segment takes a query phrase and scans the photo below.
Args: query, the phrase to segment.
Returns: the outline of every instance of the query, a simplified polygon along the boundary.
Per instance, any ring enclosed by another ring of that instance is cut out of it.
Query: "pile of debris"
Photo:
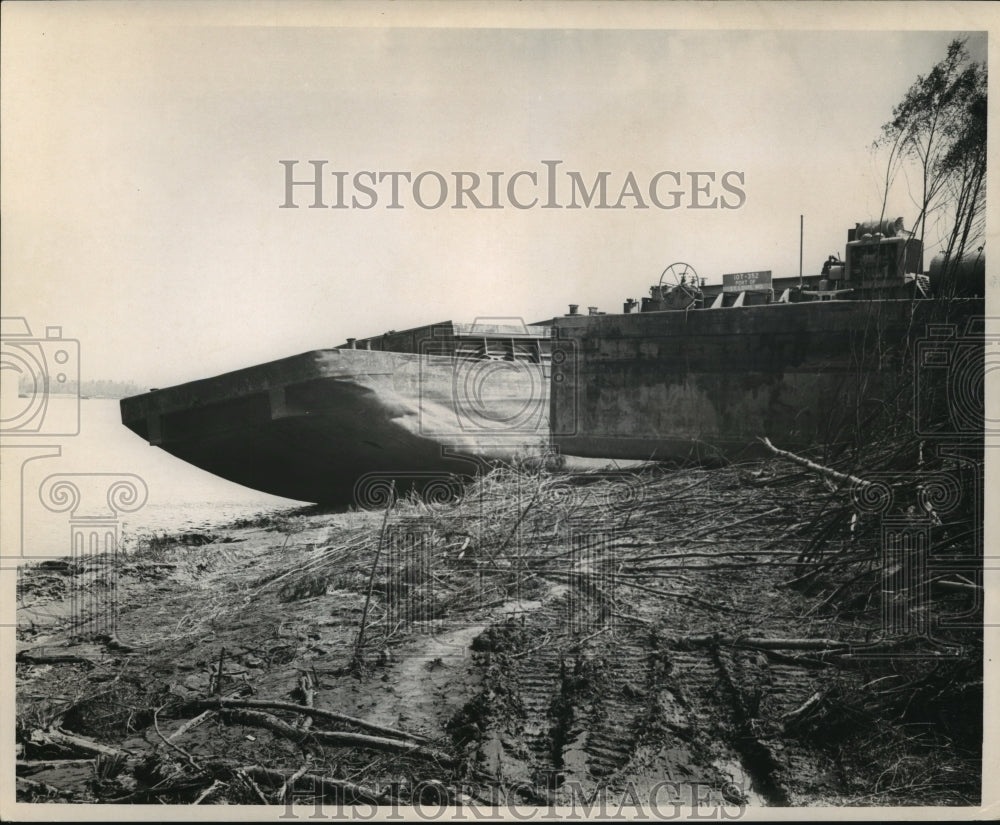
[[[391,492],[367,510],[334,514],[313,511],[217,529],[211,540],[155,541],[115,558],[119,597],[117,632],[96,637],[56,612],[47,626],[38,613],[38,592],[54,603],[73,590],[74,567],[24,570],[22,589],[36,600],[18,655],[17,789],[20,800],[122,803],[241,804],[574,804],[578,797],[693,805],[977,804],[980,798],[982,669],[981,458],[919,456],[886,447],[862,472],[776,451],[775,459],[714,469],[661,467],[574,473],[499,467],[468,485],[403,496]]]

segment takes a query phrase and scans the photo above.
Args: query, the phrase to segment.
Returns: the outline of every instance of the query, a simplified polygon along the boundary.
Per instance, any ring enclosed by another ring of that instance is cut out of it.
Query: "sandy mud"
[[[749,807],[819,805],[979,804],[982,681],[975,581],[953,575],[931,582],[928,601],[907,603],[910,615],[933,611],[974,617],[950,633],[887,632],[884,607],[888,587],[878,519],[859,517],[844,489],[806,470],[777,461],[711,470],[650,467],[618,472],[556,473],[496,470],[457,495],[372,502],[371,509],[337,514],[308,510],[221,526],[209,532],[147,537],[115,558],[70,559],[28,567],[20,572],[17,672],[18,797],[23,801],[122,803],[302,805],[467,805],[495,813],[505,806],[573,806],[590,813],[668,815],[679,805],[739,816]],[[936,544],[966,558],[962,514],[933,525]]]

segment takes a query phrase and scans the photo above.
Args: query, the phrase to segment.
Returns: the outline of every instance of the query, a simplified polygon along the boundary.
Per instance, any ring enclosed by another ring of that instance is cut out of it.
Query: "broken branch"
[[[217,710],[242,709],[259,709],[282,710],[329,720],[343,724],[351,725],[367,731],[387,737],[425,743],[431,741],[428,737],[369,722],[353,717],[325,709],[310,707],[282,701],[219,698],[200,700],[195,703],[197,707],[207,707]]]
[[[354,657],[354,665],[357,666],[361,664],[365,638],[365,633],[369,608],[373,593],[376,570],[383,547],[387,522],[394,502],[395,490],[395,483],[393,479],[387,498],[387,502],[376,552],[372,561],[368,583],[366,596],[355,646]]]
[[[454,763],[454,758],[446,753],[417,743],[350,732],[313,730],[302,731],[270,714],[256,711],[226,709],[225,713],[236,722],[263,728],[296,742],[302,742],[310,739],[320,743],[337,747],[351,747],[422,756],[446,764]]]
[[[677,643],[700,647],[751,647],[765,649],[822,650],[839,650],[848,648],[859,643],[825,639],[792,638],[788,639],[773,639],[750,637],[730,637],[718,635],[703,635],[677,638]]]
[[[378,804],[378,796],[376,792],[364,786],[347,781],[311,773],[299,774],[291,774],[257,765],[237,767],[220,760],[214,760],[205,764],[209,770],[227,775],[239,772],[259,782],[264,782],[271,786],[283,786],[287,782],[293,786],[302,784],[306,781],[312,784],[308,788],[314,792],[348,794],[357,800],[371,804]]]
[[[842,483],[846,482],[859,487],[866,487],[871,483],[853,475],[843,473],[824,466],[790,452],[775,447],[767,437],[759,439],[776,455],[804,467],[818,474]]]
[[[94,756],[101,754],[107,756],[124,757],[129,755],[125,752],[79,736],[69,734],[56,728],[49,728],[47,731],[37,730],[32,732],[30,742],[36,748],[52,747],[58,750],[87,754]]]
[[[213,710],[206,710],[196,717],[185,722],[165,740],[169,743],[173,743],[185,733],[189,730],[200,724],[213,714]]]

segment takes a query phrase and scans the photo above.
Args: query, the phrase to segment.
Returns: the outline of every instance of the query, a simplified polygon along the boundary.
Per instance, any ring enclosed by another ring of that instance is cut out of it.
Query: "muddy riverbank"
[[[800,467],[777,460],[711,470],[650,467],[625,472],[551,473],[499,469],[473,484],[346,513],[303,512],[239,521],[213,530],[150,537],[117,557],[47,562],[21,571],[18,596],[17,727],[18,800],[74,803],[468,805],[585,806],[662,815],[691,803],[733,816],[764,806],[979,805],[982,722],[981,632],[974,622],[980,596],[969,576],[930,580],[924,603],[892,589],[882,548],[885,521],[860,513],[847,488]],[[929,612],[973,615],[955,631],[913,632],[929,625],[886,626],[887,591],[915,622]],[[965,516],[940,516],[933,528],[936,545],[967,561],[975,549],[961,538]]]

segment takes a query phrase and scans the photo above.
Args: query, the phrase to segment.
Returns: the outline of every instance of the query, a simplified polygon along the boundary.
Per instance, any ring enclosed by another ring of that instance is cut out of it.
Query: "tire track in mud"
[[[752,738],[743,760],[756,769],[758,761],[768,773],[766,780],[777,790],[777,798],[788,805],[792,793],[791,788],[808,788],[819,797],[843,791],[834,762],[820,750],[806,745],[796,735],[789,735],[787,720],[813,696],[824,691],[827,681],[824,675],[795,665],[773,661],[764,654],[745,651],[726,653],[720,651],[719,656],[726,673],[734,673],[739,688],[741,707],[736,708],[737,722],[744,715],[745,740]],[[764,673],[753,674],[754,668]]]
[[[531,752],[535,779],[545,778],[548,789],[557,792],[565,786],[575,786],[589,792],[598,787],[610,787],[611,781],[631,759],[638,741],[641,724],[649,712],[645,689],[649,679],[649,646],[630,629],[609,621],[601,622],[594,607],[565,596],[549,606],[545,613],[531,618],[544,627],[570,626],[579,632],[556,644],[542,646],[520,659],[515,679],[528,722],[525,729],[527,744]]]
[[[800,666],[772,661],[764,652],[716,648],[672,651],[676,682],[682,685],[695,725],[715,739],[718,750],[717,766],[729,773],[731,779],[740,790],[761,803],[775,805],[795,804],[790,788],[811,785],[819,794],[836,791],[835,767],[821,753],[786,735],[783,725],[784,716],[802,705],[817,689],[817,681],[823,677]]]
[[[591,706],[580,721],[585,726],[581,737],[564,750],[563,761],[568,766],[584,761],[587,774],[575,777],[617,788],[621,770],[630,762],[641,739],[642,727],[649,715],[649,689],[656,666],[655,656],[641,630],[616,622],[609,627],[607,633],[593,640],[591,652],[599,668],[599,680]],[[600,649],[592,649],[597,643]]]
[[[589,634],[559,632],[578,619],[564,593],[528,614],[491,625],[473,644],[484,678],[484,691],[475,700],[480,730],[475,759],[503,784],[533,787],[538,799],[569,805],[572,794],[606,793],[610,799],[672,783],[678,802],[689,803],[692,786],[734,805],[789,804],[789,790],[806,777],[817,777],[811,784],[819,791],[834,791],[833,769],[815,751],[782,735],[781,718],[803,704],[816,690],[819,675],[800,666],[772,661],[762,653],[711,648],[688,649],[647,627],[624,620],[600,624],[594,615]]]
[[[480,638],[481,664],[487,672],[486,689],[477,702],[485,733],[478,750],[478,760],[503,782],[534,787],[538,795],[561,804],[572,804],[572,794],[607,793],[610,797],[651,787],[658,782],[693,782],[720,787],[728,778],[712,762],[709,751],[696,741],[699,725],[675,680],[673,654],[648,627],[626,621],[601,622],[598,614],[574,615],[574,603],[564,595],[515,622],[493,625]],[[703,653],[697,663],[704,672],[704,681],[714,683],[719,677],[709,658]],[[583,633],[556,635],[568,624]]]

